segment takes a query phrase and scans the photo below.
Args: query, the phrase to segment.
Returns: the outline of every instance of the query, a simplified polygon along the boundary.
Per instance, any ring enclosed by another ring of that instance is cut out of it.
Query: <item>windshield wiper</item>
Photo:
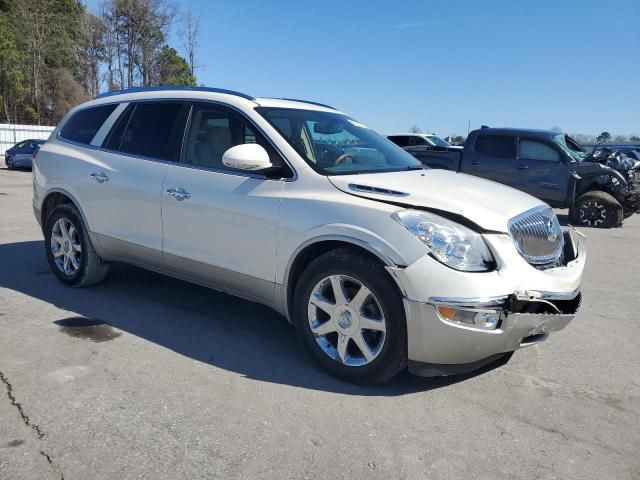
[[[406,167],[406,170],[410,171],[415,170],[423,170],[424,168],[424,166],[422,165],[414,165]]]

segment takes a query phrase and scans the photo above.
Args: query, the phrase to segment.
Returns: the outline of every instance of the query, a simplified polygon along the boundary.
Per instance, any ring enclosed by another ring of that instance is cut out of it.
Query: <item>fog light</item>
[[[448,306],[437,306],[437,310],[441,318],[454,323],[487,330],[492,330],[497,328],[500,322],[500,311],[480,311],[472,309],[455,308]]]
[[[488,329],[495,329],[499,322],[499,314],[496,312],[477,312],[474,317],[474,321],[475,325],[481,328]]]

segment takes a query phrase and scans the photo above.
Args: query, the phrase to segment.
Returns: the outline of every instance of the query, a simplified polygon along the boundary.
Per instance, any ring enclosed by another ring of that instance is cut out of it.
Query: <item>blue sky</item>
[[[255,96],[278,96],[309,99],[331,104],[385,134],[405,130],[414,125],[443,135],[466,134],[468,120],[472,129],[481,125],[544,128],[559,126],[567,132],[640,134],[640,0],[611,0],[607,2],[587,0],[461,0],[435,1],[324,0],[320,1],[248,0],[185,0],[177,3],[201,17],[198,81],[206,85],[240,90]],[[171,43],[179,48],[180,42],[173,34]]]

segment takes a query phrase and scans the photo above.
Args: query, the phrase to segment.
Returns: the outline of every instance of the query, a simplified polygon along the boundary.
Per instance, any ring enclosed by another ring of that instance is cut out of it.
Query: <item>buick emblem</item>
[[[552,219],[549,219],[546,223],[547,239],[551,242],[555,242],[557,238],[558,234],[556,228],[555,229],[555,224]]]
[[[352,325],[352,317],[351,313],[347,310],[343,310],[340,314],[338,321],[339,326],[344,329],[349,329]]]

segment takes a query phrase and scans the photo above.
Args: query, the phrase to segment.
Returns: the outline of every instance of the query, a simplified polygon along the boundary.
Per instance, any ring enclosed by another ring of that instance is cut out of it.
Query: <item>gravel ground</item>
[[[342,478],[388,479],[393,478],[523,478],[640,479],[640,337],[638,313],[640,309],[640,215],[627,220],[623,228],[606,231],[584,229],[589,241],[589,257],[584,282],[584,309],[569,327],[541,345],[517,352],[508,364],[471,375],[445,379],[424,379],[404,374],[386,386],[371,388],[358,387],[333,379],[314,365],[283,318],[259,305],[128,266],[117,265],[104,283],[86,290],[62,286],[50,272],[43,251],[42,235],[31,211],[31,173],[0,170],[0,479],[11,479]]]

